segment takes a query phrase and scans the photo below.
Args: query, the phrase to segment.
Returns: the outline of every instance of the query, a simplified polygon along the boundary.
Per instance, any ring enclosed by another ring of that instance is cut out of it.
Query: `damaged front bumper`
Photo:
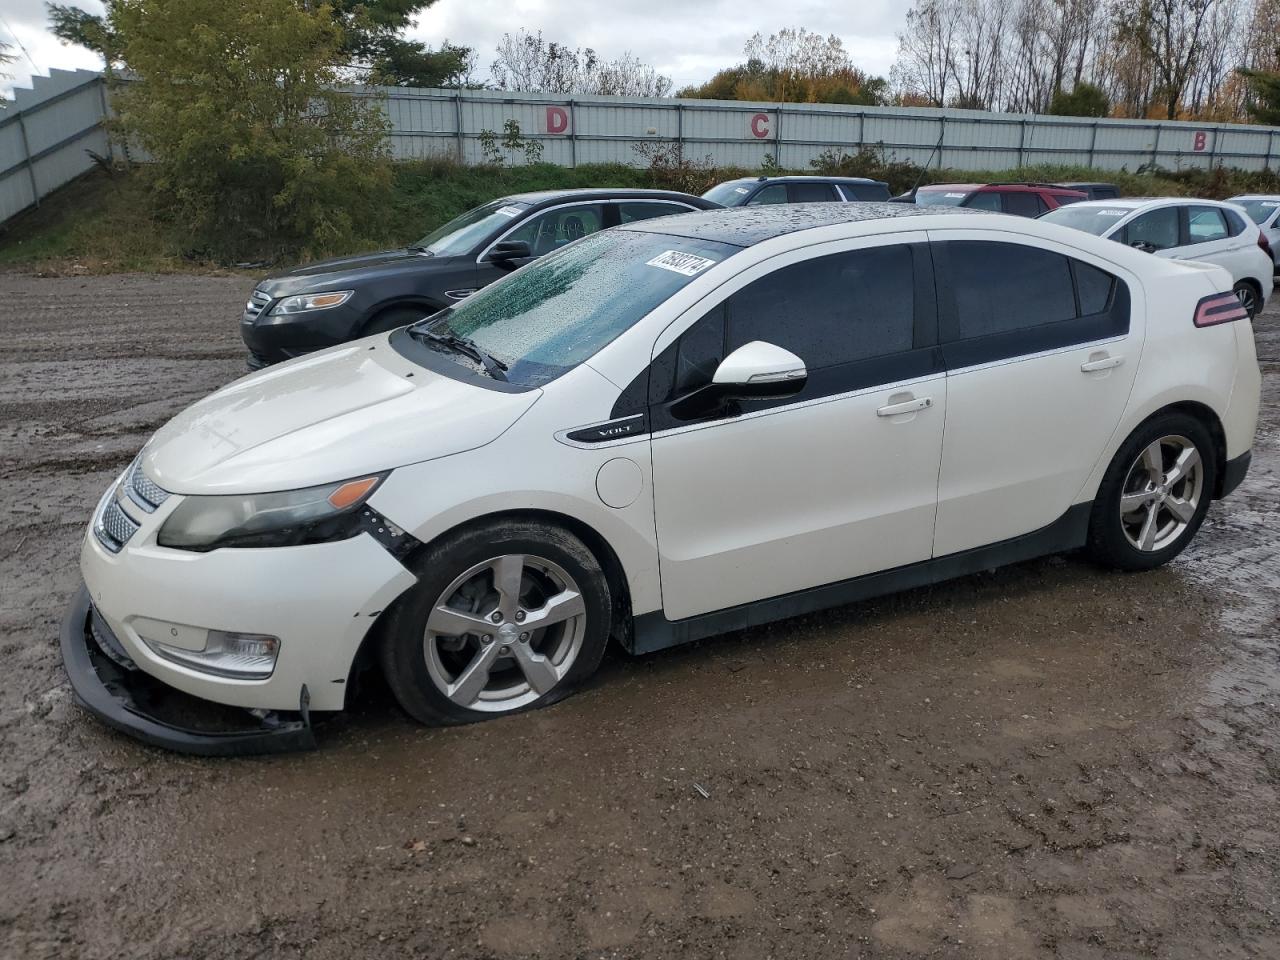
[[[212,703],[171,688],[136,667],[105,621],[94,612],[87,589],[83,585],[72,599],[62,625],[60,643],[63,662],[78,703],[108,725],[143,742],[183,753],[207,756],[234,756],[290,752],[315,748],[306,685],[302,687],[298,711],[250,711]]]

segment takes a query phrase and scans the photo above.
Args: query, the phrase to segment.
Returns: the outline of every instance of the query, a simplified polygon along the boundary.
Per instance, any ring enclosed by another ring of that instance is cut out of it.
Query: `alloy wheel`
[[[1241,285],[1236,291],[1237,297],[1251,319],[1255,316],[1258,308],[1258,295],[1251,285],[1246,283]]]
[[[424,629],[423,650],[429,676],[438,689],[457,705],[475,711],[506,712],[526,706],[551,690],[570,671],[581,649],[586,627],[586,606],[579,586],[562,567],[535,555],[503,555],[475,565],[453,580],[433,605]]]
[[[1204,471],[1199,450],[1188,438],[1178,435],[1169,435],[1154,441],[1142,450],[1130,468],[1122,487],[1119,508],[1121,526],[1130,545],[1143,552],[1159,552],[1174,543],[1193,521],[1204,492]]]

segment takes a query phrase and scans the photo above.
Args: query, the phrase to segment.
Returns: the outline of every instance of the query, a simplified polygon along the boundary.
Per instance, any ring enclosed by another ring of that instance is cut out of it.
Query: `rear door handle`
[[[929,408],[932,404],[932,397],[924,397],[922,398],[913,398],[888,404],[877,409],[876,414],[880,417],[887,417],[916,412]]]
[[[1087,373],[1108,370],[1118,367],[1124,363],[1124,356],[1111,356],[1106,354],[1098,355],[1095,354],[1088,360],[1082,363],[1080,367],[1081,371]]]

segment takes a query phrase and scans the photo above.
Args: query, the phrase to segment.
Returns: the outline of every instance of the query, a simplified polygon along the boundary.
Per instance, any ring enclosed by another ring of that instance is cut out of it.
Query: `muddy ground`
[[[152,431],[185,404],[242,373],[235,319],[248,285],[242,278],[124,276],[44,279],[0,273],[0,771],[0,957],[422,957],[1055,958],[1280,957],[1280,650],[1279,643],[1280,311],[1258,324],[1266,380],[1264,417],[1247,486],[1213,510],[1198,540],[1170,567],[1143,576],[1105,573],[1076,558],[1051,558],[635,660],[611,655],[591,689],[551,710],[458,730],[419,729],[374,692],[325,732],[320,752],[281,758],[205,762],[148,749],[109,731],[73,706],[55,645],[60,616],[77,583],[77,547],[94,500]]]

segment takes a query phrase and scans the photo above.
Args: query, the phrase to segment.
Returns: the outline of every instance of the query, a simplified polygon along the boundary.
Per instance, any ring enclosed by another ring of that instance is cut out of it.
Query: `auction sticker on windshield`
[[[513,217],[521,213],[521,208],[513,206],[504,206],[495,211],[497,214],[508,217]]]
[[[1115,209],[1104,209],[1097,211],[1097,216],[1124,216],[1127,211]]]
[[[692,277],[711,266],[715,265],[716,261],[691,254],[673,250],[668,250],[648,261],[648,265],[672,271],[687,276]]]

